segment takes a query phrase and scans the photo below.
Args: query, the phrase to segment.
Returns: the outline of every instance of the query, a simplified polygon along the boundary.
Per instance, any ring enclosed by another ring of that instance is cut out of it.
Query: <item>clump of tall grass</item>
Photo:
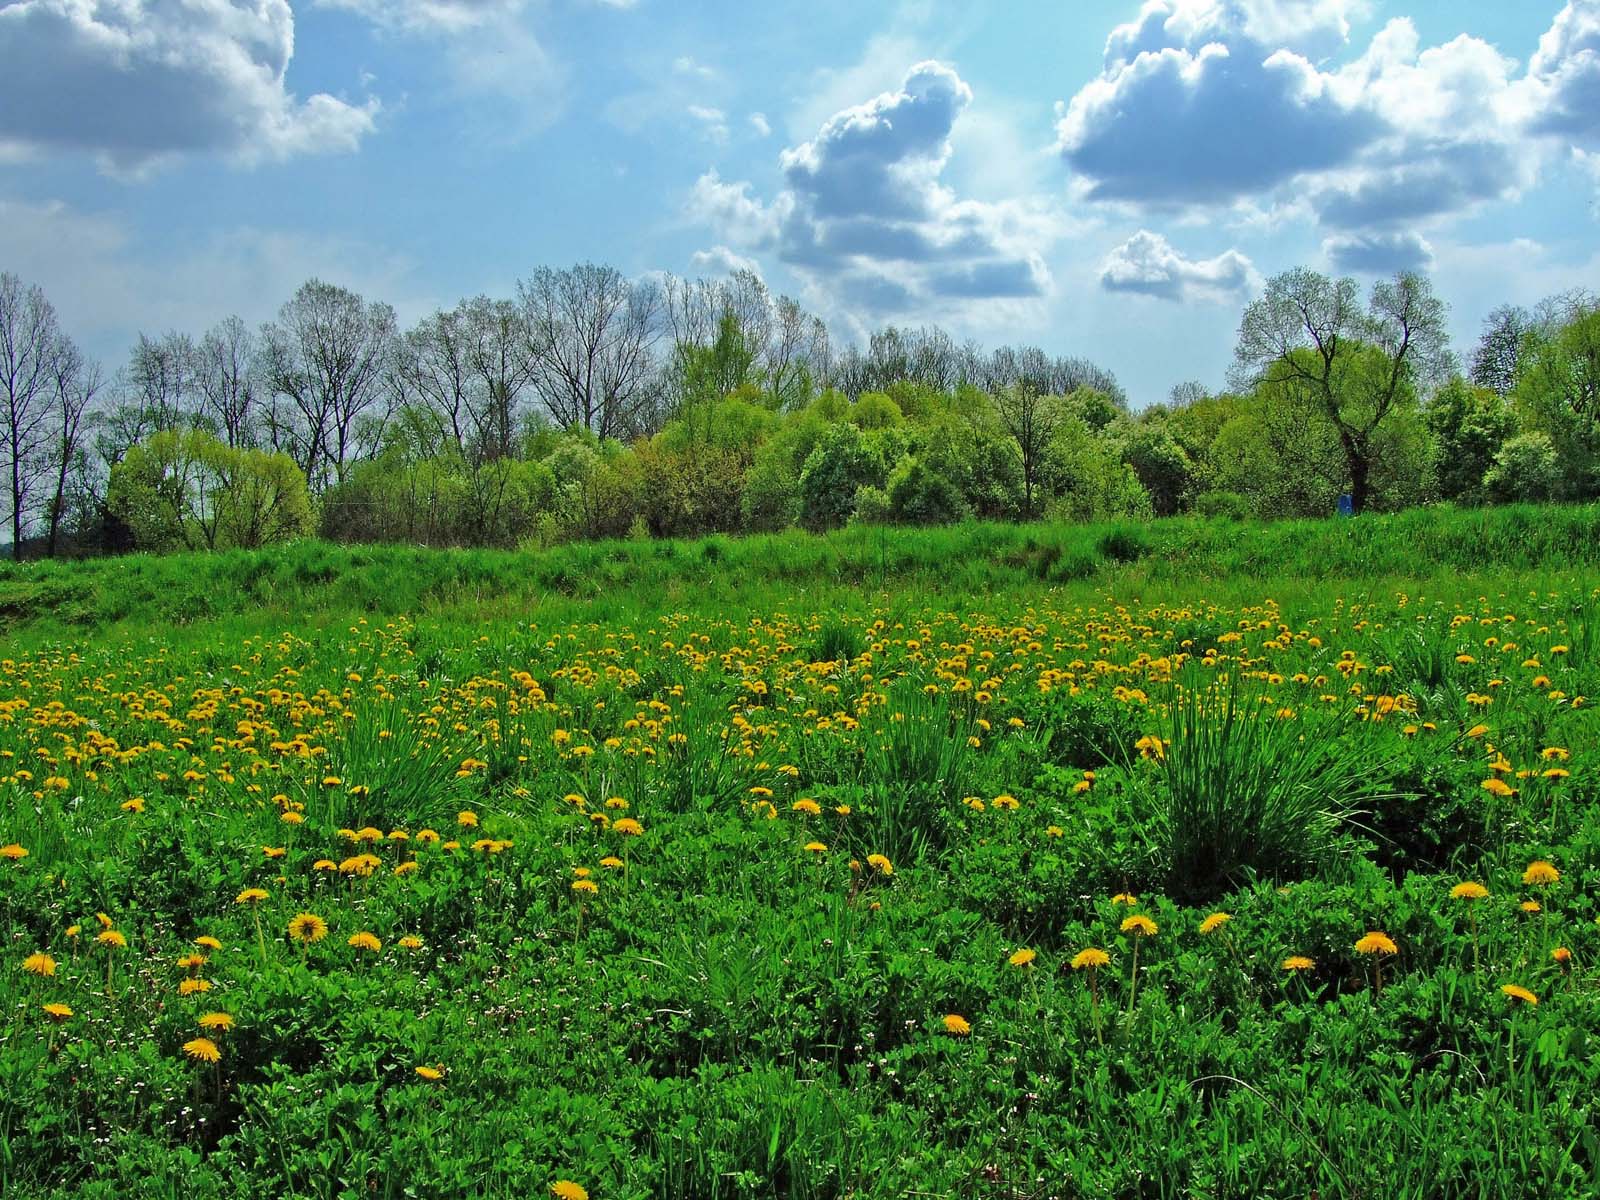
[[[1374,757],[1368,739],[1340,737],[1352,714],[1298,713],[1282,708],[1257,684],[1234,677],[1210,678],[1189,668],[1173,686],[1159,740],[1143,742],[1150,769],[1140,773],[1168,851],[1171,892],[1197,900],[1216,896],[1253,878],[1290,879],[1341,852],[1341,836],[1365,805],[1381,795],[1388,770]]]

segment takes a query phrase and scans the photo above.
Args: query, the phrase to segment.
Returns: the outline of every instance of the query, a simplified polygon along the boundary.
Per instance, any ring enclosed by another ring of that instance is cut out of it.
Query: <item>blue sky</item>
[[[698,4],[609,0],[0,0],[0,266],[44,287],[79,341],[115,365],[137,331],[200,330],[229,313],[260,322],[312,274],[392,302],[406,322],[472,294],[509,295],[534,266],[596,259],[633,273],[717,274],[731,264],[754,265],[774,291],[796,295],[844,340],[883,323],[936,323],[988,345],[1025,340],[1112,368],[1138,404],[1160,399],[1181,379],[1221,386],[1241,307],[1266,276],[1299,263],[1364,277],[1412,266],[1430,270],[1465,348],[1490,308],[1600,281],[1600,0],[1212,0]]]

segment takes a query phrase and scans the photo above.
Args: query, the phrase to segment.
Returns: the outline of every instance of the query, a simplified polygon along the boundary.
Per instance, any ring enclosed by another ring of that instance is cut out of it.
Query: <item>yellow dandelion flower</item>
[[[112,929],[105,929],[95,937],[96,942],[113,948],[125,948],[127,944],[126,937],[119,931]]]
[[[1531,886],[1542,886],[1555,884],[1561,879],[1560,873],[1549,861],[1537,860],[1529,864],[1522,877],[1524,884]]]
[[[1109,963],[1109,955],[1103,950],[1092,946],[1077,953],[1071,961],[1071,966],[1074,970],[1089,969],[1096,969]]]
[[[1375,931],[1370,931],[1356,942],[1354,948],[1357,953],[1373,955],[1392,955],[1397,953],[1397,947],[1395,943],[1386,933]]]
[[[216,1063],[220,1061],[221,1053],[215,1042],[208,1038],[200,1037],[184,1043],[182,1049],[193,1060],[209,1063]]]
[[[894,869],[889,859],[882,854],[874,853],[867,856],[866,862],[874,871],[887,877],[894,875]]]
[[[186,996],[211,990],[212,984],[208,980],[192,978],[186,978],[179,983],[179,991],[181,996]]]
[[[53,1021],[62,1022],[72,1017],[73,1011],[69,1005],[57,1002],[50,1002],[42,1005],[42,1009]]]
[[[220,951],[223,947],[221,942],[215,937],[208,935],[202,935],[194,939],[194,944],[198,946],[216,951]]]
[[[404,935],[398,941],[398,945],[405,949],[412,950],[419,949],[423,946],[423,942],[421,938],[415,935]]]
[[[946,1032],[954,1036],[968,1036],[971,1031],[971,1026],[968,1020],[961,1015],[952,1013],[943,1016],[943,1025]]]
[[[1456,884],[1451,890],[1450,894],[1452,898],[1466,900],[1475,900],[1485,898],[1490,894],[1483,884],[1468,881]]]
[[[28,856],[29,851],[18,843],[12,843],[0,847],[0,858],[15,861],[20,860]]]
[[[550,1184],[550,1191],[555,1200],[589,1200],[589,1194],[585,1188],[573,1181],[563,1179],[559,1179]]]
[[[424,1080],[431,1082],[436,1082],[442,1080],[444,1073],[442,1066],[433,1066],[423,1065],[415,1068],[415,1073]]]
[[[809,815],[820,815],[821,806],[815,799],[803,798],[794,802],[792,806],[793,810]]]
[[[609,855],[599,860],[599,865],[610,870],[622,869],[625,865],[624,860],[615,856]]]
[[[1537,996],[1527,988],[1512,984],[1505,984],[1501,988],[1502,993],[1513,1000],[1520,1001],[1531,1006],[1536,1006],[1539,1002]]]
[[[1124,919],[1121,923],[1120,928],[1122,932],[1141,937],[1155,936],[1160,928],[1153,920],[1142,914],[1134,914]]]
[[[596,894],[598,891],[598,884],[592,880],[588,879],[577,879],[570,884],[571,891],[582,894]]]
[[[1198,930],[1201,935],[1210,935],[1233,918],[1229,913],[1219,911],[1208,916],[1200,923]]]
[[[375,953],[381,950],[382,943],[375,935],[367,931],[361,931],[347,938],[347,945],[354,949],[367,951]]]
[[[230,1014],[218,1011],[203,1014],[197,1022],[200,1027],[209,1031],[224,1032],[232,1029],[235,1024],[235,1018]]]
[[[268,892],[258,887],[251,887],[240,892],[236,898],[235,904],[247,904],[258,903],[269,898]]]
[[[462,827],[475,827],[480,823],[477,814],[470,810],[463,810],[457,814],[458,825]]]
[[[54,976],[57,968],[56,960],[49,954],[42,952],[36,952],[26,957],[22,964],[23,971],[42,977]]]
[[[624,817],[614,822],[611,827],[615,832],[627,836],[641,836],[644,831],[644,826],[636,819],[629,817]]]
[[[302,912],[297,915],[288,923],[287,932],[292,939],[303,944],[309,944],[322,940],[328,933],[328,926],[326,921],[318,915]]]
[[[1034,962],[1037,956],[1035,950],[1023,948],[1015,951],[1008,958],[1009,965],[1020,967],[1028,967]]]
[[[822,854],[827,852],[827,845],[819,841],[811,841],[806,843],[804,847],[805,851],[815,854]]]
[[[1282,969],[1288,972],[1303,972],[1313,970],[1315,965],[1314,960],[1309,957],[1301,955],[1293,955],[1284,959],[1282,963]]]

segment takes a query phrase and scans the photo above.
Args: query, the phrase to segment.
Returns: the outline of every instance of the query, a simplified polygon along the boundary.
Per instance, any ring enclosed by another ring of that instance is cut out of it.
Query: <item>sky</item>
[[[78,342],[115,367],[139,332],[202,331],[230,313],[259,323],[313,275],[392,303],[406,324],[470,295],[510,296],[535,266],[604,261],[629,274],[717,275],[744,265],[821,316],[844,343],[884,324],[936,324],[986,345],[1027,342],[1112,369],[1138,406],[1160,400],[1181,380],[1223,385],[1242,308],[1272,273],[1302,265],[1367,281],[1403,269],[1425,269],[1448,304],[1457,345],[1466,351],[1490,309],[1600,282],[1600,0],[941,0],[720,3],[620,0],[0,0],[0,267],[43,287]]]

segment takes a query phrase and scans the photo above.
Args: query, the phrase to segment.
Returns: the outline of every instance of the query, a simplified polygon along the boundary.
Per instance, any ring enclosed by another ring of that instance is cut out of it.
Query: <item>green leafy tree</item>
[[[1515,402],[1526,428],[1546,434],[1557,454],[1561,477],[1556,495],[1564,498],[1585,499],[1600,495],[1600,303],[1583,296],[1566,300],[1558,317],[1530,338],[1514,393]]]
[[[309,535],[315,526],[305,475],[287,455],[231,448],[205,432],[168,430],[132,448],[112,471],[108,487],[108,507],[131,531],[139,548],[157,550],[259,547]]]
[[[1408,272],[1374,285],[1364,310],[1354,279],[1334,280],[1308,269],[1298,268],[1271,278],[1262,297],[1248,305],[1240,324],[1235,364],[1240,380],[1251,385],[1268,383],[1321,412],[1336,434],[1345,463],[1354,511],[1364,511],[1371,496],[1375,447],[1383,427],[1419,384],[1441,377],[1449,363],[1445,326],[1446,310],[1423,275]]]
[[[1431,398],[1425,409],[1425,422],[1436,443],[1436,476],[1440,497],[1468,504],[1481,503],[1485,498],[1484,479],[1502,445],[1516,433],[1517,422],[1513,410],[1500,395],[1488,387],[1475,385],[1456,375]]]
[[[807,457],[799,475],[800,519],[808,528],[819,530],[843,526],[853,514],[856,489],[866,485],[883,486],[884,474],[881,459],[867,444],[855,426],[846,423],[829,426]]]
[[[1557,452],[1549,436],[1541,432],[1529,432],[1512,438],[1500,447],[1482,482],[1488,496],[1496,502],[1546,501],[1555,495],[1561,483],[1562,471]]]

